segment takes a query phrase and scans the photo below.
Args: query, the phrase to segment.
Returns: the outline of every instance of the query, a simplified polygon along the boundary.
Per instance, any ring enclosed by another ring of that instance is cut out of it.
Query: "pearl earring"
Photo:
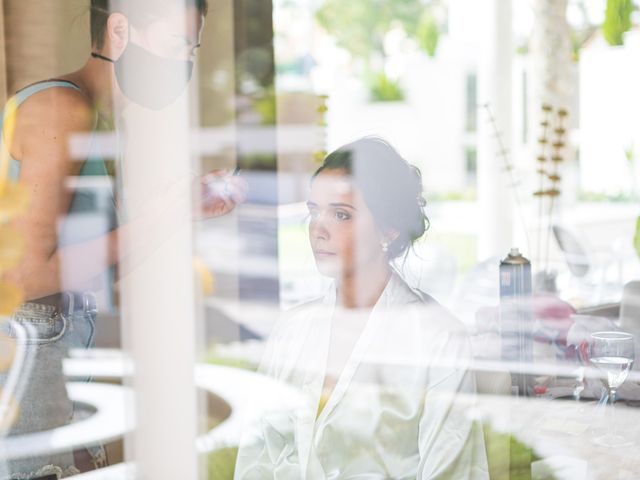
[[[386,242],[382,242],[382,251],[385,253],[389,252],[388,251],[389,244]]]

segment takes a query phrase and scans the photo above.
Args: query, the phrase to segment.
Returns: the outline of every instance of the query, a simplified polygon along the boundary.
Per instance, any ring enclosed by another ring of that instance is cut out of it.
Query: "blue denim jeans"
[[[18,414],[8,431],[9,436],[57,428],[69,424],[73,415],[73,405],[67,394],[61,362],[70,348],[90,348],[94,345],[96,312],[95,297],[91,294],[64,293],[59,306],[36,303],[24,303],[2,328],[5,334],[15,339],[17,351],[25,353],[24,369],[19,374],[14,396],[18,404]],[[74,464],[72,451],[51,455],[7,460],[4,465],[0,459],[0,479],[27,480],[41,477],[62,478],[78,472]],[[0,386],[13,385],[7,373],[0,373]]]

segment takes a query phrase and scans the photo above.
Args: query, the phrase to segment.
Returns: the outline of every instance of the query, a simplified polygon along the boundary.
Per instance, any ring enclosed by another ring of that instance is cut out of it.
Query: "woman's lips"
[[[332,252],[320,249],[316,250],[314,250],[314,255],[318,258],[327,258],[334,257],[336,254]]]

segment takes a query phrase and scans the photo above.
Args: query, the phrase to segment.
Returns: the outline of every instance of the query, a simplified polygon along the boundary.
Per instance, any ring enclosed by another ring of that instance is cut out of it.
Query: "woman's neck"
[[[365,271],[355,273],[352,275],[345,275],[337,284],[337,298],[338,304],[347,309],[372,308],[377,302],[385,288],[392,274],[391,267],[386,263],[382,264],[374,264]]]
[[[111,122],[114,116],[114,103],[112,91],[113,79],[113,65],[102,60],[90,58],[84,66],[79,70],[70,74],[60,77],[60,78],[75,82],[88,97],[100,116],[107,121]]]

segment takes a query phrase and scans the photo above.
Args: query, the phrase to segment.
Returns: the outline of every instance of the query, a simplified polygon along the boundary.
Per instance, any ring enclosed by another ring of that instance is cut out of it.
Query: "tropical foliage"
[[[398,79],[389,78],[385,70],[386,59],[385,42],[388,33],[401,28],[407,38],[412,39],[429,57],[435,57],[442,29],[435,12],[441,3],[437,0],[325,0],[316,13],[317,22],[335,39],[337,45],[348,51],[363,70],[363,77],[369,89],[373,101],[393,101],[402,100],[404,96]]]
[[[623,45],[623,34],[631,29],[632,25],[632,14],[635,8],[632,0],[607,0],[605,15],[605,19],[602,28],[603,35],[606,41],[611,45]]]

